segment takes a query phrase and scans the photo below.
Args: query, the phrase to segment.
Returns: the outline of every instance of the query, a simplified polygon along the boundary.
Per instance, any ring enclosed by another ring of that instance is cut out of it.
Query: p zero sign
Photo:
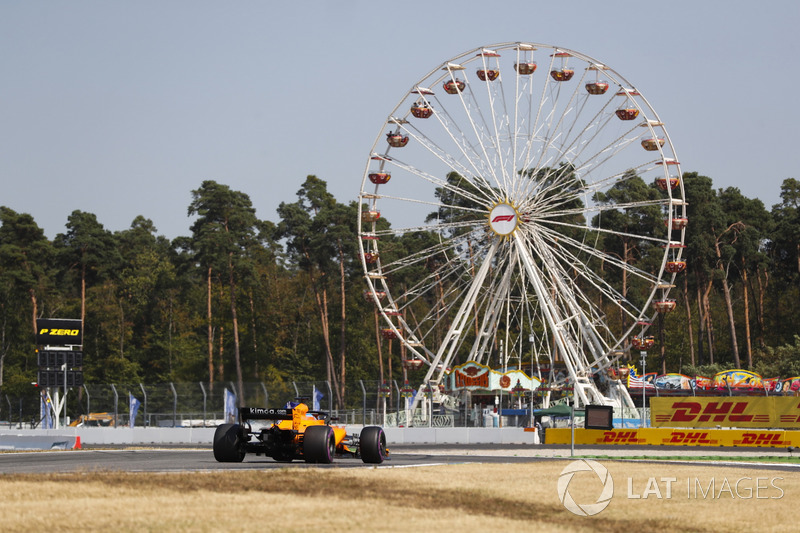
[[[687,397],[685,398],[652,398],[651,403],[651,421],[653,427],[705,428],[721,427],[770,428],[800,428],[800,397],[712,397],[705,398]]]
[[[36,320],[37,327],[36,344],[41,345],[82,345],[82,325],[81,320],[75,319],[55,319],[49,318]]]

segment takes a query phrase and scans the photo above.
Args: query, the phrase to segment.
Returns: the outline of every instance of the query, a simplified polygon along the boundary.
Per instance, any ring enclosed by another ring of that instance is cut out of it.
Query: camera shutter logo
[[[593,516],[603,511],[610,503],[614,491],[613,480],[610,474],[606,468],[598,462],[590,460],[578,460],[570,463],[563,469],[558,480],[557,487],[558,495],[561,502],[565,508],[574,514],[581,516]],[[575,502],[569,492],[569,485],[576,472],[593,471],[598,477],[603,484],[603,488],[595,503],[581,504]]]

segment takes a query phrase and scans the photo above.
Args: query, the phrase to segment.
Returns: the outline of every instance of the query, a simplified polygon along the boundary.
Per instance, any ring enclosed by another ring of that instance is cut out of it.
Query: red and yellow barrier
[[[575,428],[575,444],[582,445],[661,445],[684,446],[719,446],[742,447],[786,447],[791,446],[800,447],[800,431],[786,430],[746,430],[651,428],[631,429],[596,430]],[[547,428],[545,438],[545,444],[570,444],[570,428]]]

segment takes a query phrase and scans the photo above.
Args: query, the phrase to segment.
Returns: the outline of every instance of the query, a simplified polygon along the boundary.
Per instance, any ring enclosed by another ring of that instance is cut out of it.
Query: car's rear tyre
[[[359,440],[360,455],[364,463],[379,464],[383,462],[387,457],[386,444],[386,439],[385,434],[381,427],[375,426],[369,426],[364,428],[361,432]]]
[[[335,452],[335,439],[333,429],[329,426],[317,425],[319,426],[310,426],[306,428],[303,439],[303,453],[305,461],[311,463],[322,463],[327,464],[332,463]]]
[[[213,442],[213,451],[215,459],[219,462],[242,462],[245,456],[244,442],[242,438],[241,426],[237,424],[221,424],[215,431]]]

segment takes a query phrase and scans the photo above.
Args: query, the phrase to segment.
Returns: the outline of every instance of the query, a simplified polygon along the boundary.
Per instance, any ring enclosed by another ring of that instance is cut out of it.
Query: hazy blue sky
[[[111,231],[124,230],[138,214],[152,219],[160,233],[170,238],[189,234],[187,211],[192,191],[211,178],[248,194],[262,219],[277,220],[276,207],[282,201],[291,201],[308,173],[326,180],[340,202],[356,199],[370,148],[388,114],[414,83],[445,60],[477,47],[508,41],[542,42],[583,52],[616,69],[643,93],[666,124],[684,170],[710,175],[717,187],[738,186],[746,196],[761,198],[768,208],[778,202],[780,182],[795,176],[799,114],[795,96],[800,87],[798,66],[800,2],[684,1],[657,2],[571,1],[292,1],[26,1],[0,0],[0,204],[32,215],[50,238],[63,231],[68,215],[75,209],[91,212]]]

